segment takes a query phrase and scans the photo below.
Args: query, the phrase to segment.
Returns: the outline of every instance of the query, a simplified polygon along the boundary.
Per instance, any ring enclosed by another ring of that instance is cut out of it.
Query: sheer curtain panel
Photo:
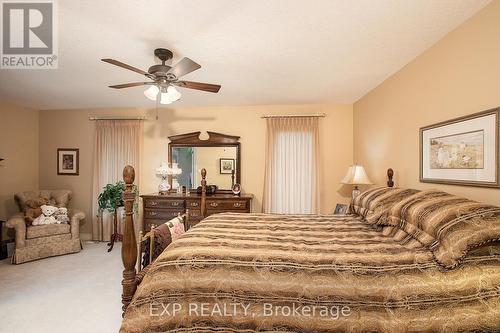
[[[96,120],[96,129],[94,155],[92,211],[93,215],[92,230],[92,236],[93,240],[102,241],[109,241],[113,228],[113,214],[106,212],[100,218],[97,199],[103,188],[106,184],[113,183],[122,180],[123,169],[126,165],[130,165],[134,167],[136,176],[135,184],[139,186],[140,164],[140,160],[142,141],[142,120]],[[118,232],[121,232],[122,210],[118,210]]]
[[[267,119],[265,181],[263,209],[265,213],[293,214],[314,214],[319,213],[319,161],[319,117],[272,117]]]

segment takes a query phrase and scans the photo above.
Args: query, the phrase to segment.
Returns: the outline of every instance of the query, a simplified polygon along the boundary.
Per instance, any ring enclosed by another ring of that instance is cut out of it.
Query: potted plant
[[[111,213],[113,213],[114,218],[113,225],[113,233],[111,236],[110,242],[108,244],[109,247],[108,252],[110,252],[113,248],[115,241],[122,241],[122,235],[117,232],[117,212],[119,208],[124,206],[123,195],[125,188],[125,184],[123,181],[119,181],[114,184],[107,184],[99,195],[98,198],[99,212],[102,218],[102,212],[106,210]],[[132,189],[132,193],[138,194],[138,188],[134,185]],[[134,211],[136,208],[134,204]]]

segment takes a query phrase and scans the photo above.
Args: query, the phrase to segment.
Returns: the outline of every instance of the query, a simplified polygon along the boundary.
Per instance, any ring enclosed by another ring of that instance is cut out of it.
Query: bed
[[[450,269],[436,261],[436,253],[421,244],[397,235],[401,230],[402,223],[389,218],[391,207],[411,196],[420,195],[415,209],[422,209],[422,194],[394,190],[390,196],[379,195],[376,200],[363,198],[373,209],[358,209],[354,215],[316,215],[219,214],[208,217],[174,242],[151,264],[141,283],[128,289],[132,270],[124,270],[124,318],[120,332],[355,332],[377,331],[381,332],[436,331],[497,331],[500,327],[500,257],[493,242],[483,242],[478,246],[471,246],[466,257],[460,259],[460,264]],[[413,228],[407,227],[405,235],[419,236],[411,233]],[[405,212],[411,215],[412,209],[408,203]],[[425,237],[432,237],[432,231],[426,229]],[[125,254],[128,248],[126,236],[123,246]],[[481,212],[483,219],[494,218]],[[125,227],[125,234],[134,229]]]

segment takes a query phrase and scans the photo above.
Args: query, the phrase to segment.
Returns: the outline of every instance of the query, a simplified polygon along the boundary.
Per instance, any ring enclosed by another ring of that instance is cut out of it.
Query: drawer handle
[[[196,202],[192,202],[190,205],[190,206],[195,207],[197,207],[199,204]]]
[[[150,204],[151,206],[155,206],[159,204],[158,203],[154,201],[151,201]]]
[[[233,207],[238,208],[238,207],[242,207],[242,203],[238,202],[237,202],[233,204]]]
[[[154,212],[149,212],[149,215],[152,216],[157,216],[158,214],[159,213],[152,211]]]
[[[180,203],[178,202],[172,202],[171,205],[174,206],[179,206]]]
[[[218,203],[214,202],[210,203],[210,206],[213,207],[217,207],[218,205]]]

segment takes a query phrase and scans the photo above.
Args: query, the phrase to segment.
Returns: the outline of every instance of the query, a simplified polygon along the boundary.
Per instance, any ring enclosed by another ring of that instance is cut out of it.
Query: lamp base
[[[159,194],[167,194],[170,189],[171,188],[169,183],[165,180],[161,180],[163,181],[158,185],[158,190]]]
[[[356,184],[353,188],[352,193],[352,199],[355,199],[361,192]]]

